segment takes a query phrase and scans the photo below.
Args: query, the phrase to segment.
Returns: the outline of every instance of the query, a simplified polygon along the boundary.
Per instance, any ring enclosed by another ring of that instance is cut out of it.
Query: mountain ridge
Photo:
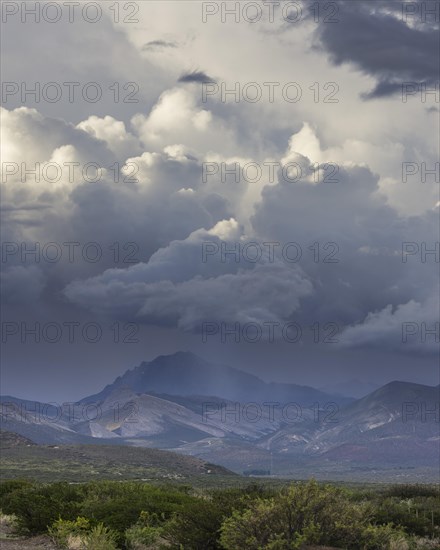
[[[254,375],[233,367],[205,360],[190,352],[178,352],[171,355],[162,355],[148,362],[143,362],[138,366],[128,370],[122,375],[117,377],[112,384],[108,384],[99,392],[83,398],[78,402],[95,402],[105,399],[110,392],[117,387],[127,386],[138,393],[152,393],[185,396],[210,395],[219,398],[239,401],[269,399],[285,402],[299,400],[307,400],[318,401],[331,399],[341,404],[349,403],[353,398],[330,394],[309,386],[290,383],[266,382]]]
[[[56,410],[45,404],[8,396],[1,397],[1,419],[6,428],[40,444],[92,444],[159,448],[199,457],[237,471],[254,468],[267,470],[269,463],[290,476],[301,464],[304,472],[331,472],[351,465],[361,471],[376,468],[437,469],[440,453],[440,387],[394,380],[360,398],[337,401],[332,396],[309,387],[290,384],[268,383],[237,369],[208,362],[188,352],[160,357],[129,370],[98,393],[80,400],[75,404],[73,418],[69,407]],[[223,395],[218,380],[225,372],[228,378],[227,389],[234,380],[237,384],[227,396]],[[186,376],[183,394],[173,393]],[[177,377],[169,381],[168,376],[178,373]],[[200,372],[206,367],[205,378]],[[39,416],[36,411],[47,411]]]

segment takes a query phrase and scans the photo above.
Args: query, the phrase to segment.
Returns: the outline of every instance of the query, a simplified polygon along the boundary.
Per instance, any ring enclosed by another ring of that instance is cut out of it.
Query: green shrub
[[[393,523],[395,525],[401,526],[408,533],[420,536],[435,535],[435,525],[440,517],[440,499],[432,497],[418,497],[403,500],[397,497],[389,497],[378,502],[374,508],[374,523],[379,524]]]
[[[48,533],[56,544],[57,544],[62,548],[69,548],[69,543],[73,537],[83,538],[91,529],[90,521],[88,519],[81,517],[77,517],[77,519],[73,521],[60,519],[56,520],[48,529]]]
[[[117,533],[118,542],[121,546],[125,542],[125,531],[137,523],[142,513],[148,514],[150,521],[149,526],[159,526],[196,499],[174,488],[160,488],[145,484],[129,482],[120,483],[116,482],[101,482],[87,485],[84,495],[84,500],[81,507],[81,515],[87,517],[96,522],[102,523],[113,531]]]
[[[147,511],[142,511],[136,524],[132,526],[125,531],[125,544],[129,550],[136,550],[157,549],[162,542],[166,542],[161,537],[163,530],[161,526],[164,522],[165,516],[154,513],[152,514]]]
[[[92,528],[91,532],[87,534],[84,540],[84,548],[88,550],[117,550],[117,538],[116,534],[111,530],[101,523],[96,526]]]
[[[126,545],[129,550],[146,550],[150,548],[157,548],[159,543],[163,542],[162,536],[163,529],[159,527],[143,526],[139,525],[135,525],[126,530],[125,535],[125,539]]]
[[[361,546],[362,550],[409,550],[409,545],[405,536],[401,530],[397,529],[391,524],[387,524],[385,525],[370,525],[365,528],[361,538],[362,543]]]
[[[3,533],[13,533],[17,531],[17,517],[14,515],[7,515],[0,511],[0,532]]]
[[[0,501],[3,501],[3,497],[4,498],[11,493],[20,489],[29,488],[35,485],[32,481],[21,479],[16,480],[5,480],[0,483]]]
[[[398,497],[404,499],[419,497],[432,497],[439,498],[440,494],[440,487],[432,485],[416,484],[400,484],[398,485],[392,485],[383,491],[384,496],[394,497]]]
[[[7,514],[14,514],[17,516],[18,532],[25,534],[40,534],[46,532],[49,526],[53,524],[58,518],[73,520],[79,515],[81,497],[78,489],[66,483],[55,483],[48,485],[25,485],[8,493],[3,497],[2,506],[3,511]]]
[[[191,548],[191,550],[216,550],[220,548],[219,538],[221,525],[226,511],[220,507],[217,503],[207,500],[200,499],[186,505],[184,509],[176,513],[172,519],[165,524],[164,531],[164,538],[168,541],[175,547]]]
[[[336,546],[346,548],[359,549],[359,540],[363,530],[368,524],[369,517],[367,508],[349,501],[344,491],[332,486],[320,486],[315,481],[290,485],[288,489],[271,499],[258,499],[250,503],[247,509],[243,511],[237,510],[223,522],[221,529],[221,545],[227,550],[232,550],[245,548],[250,550],[271,549],[289,549],[300,548],[303,543]]]

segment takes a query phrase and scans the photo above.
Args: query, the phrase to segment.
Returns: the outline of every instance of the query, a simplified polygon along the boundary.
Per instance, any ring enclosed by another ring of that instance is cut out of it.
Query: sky
[[[1,132],[2,254],[2,394],[41,400],[74,400],[96,392],[124,371],[158,355],[187,350],[273,380],[323,387],[353,379],[377,385],[398,379],[428,384],[439,384],[440,169],[439,164],[440,88],[439,3],[382,1],[210,2],[178,0],[120,2],[2,2],[2,81]]]

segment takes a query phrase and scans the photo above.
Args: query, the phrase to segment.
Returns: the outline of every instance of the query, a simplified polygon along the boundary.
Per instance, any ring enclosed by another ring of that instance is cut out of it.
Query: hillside
[[[234,476],[232,472],[223,467],[208,463],[200,459],[163,450],[132,447],[98,445],[54,446],[31,445],[31,446],[16,446],[2,449],[1,479],[30,478],[42,481],[87,481],[100,479],[164,481],[168,480],[183,481],[195,478]]]
[[[27,438],[20,435],[16,433],[2,430],[0,430],[0,449],[3,450],[10,448],[28,446],[32,446],[36,445],[36,443]]]

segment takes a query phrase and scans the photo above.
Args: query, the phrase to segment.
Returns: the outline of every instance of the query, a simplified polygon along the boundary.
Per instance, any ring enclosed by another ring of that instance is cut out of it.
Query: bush
[[[413,550],[438,550],[440,547],[440,538],[431,539],[424,537],[423,538],[415,537],[411,542],[410,548]]]
[[[117,550],[117,538],[116,534],[111,530],[101,523],[96,526],[92,528],[91,532],[85,537],[84,543],[84,548],[87,550]]]
[[[220,528],[226,511],[215,503],[208,500],[199,500],[188,504],[185,508],[174,515],[173,519],[168,522],[164,528],[164,538],[177,548],[191,548],[191,550],[216,550],[220,548],[219,540]]]
[[[60,519],[56,520],[48,530],[48,534],[53,540],[57,544],[62,548],[70,548],[73,546],[72,539],[81,541],[83,538],[91,529],[90,521],[88,519],[81,517],[76,517],[78,518],[74,521]]]
[[[162,528],[137,525],[135,525],[126,530],[125,535],[126,547],[131,550],[145,550],[156,548],[159,544],[165,541],[161,538],[162,532]]]
[[[220,541],[221,547],[227,550],[234,550],[244,548],[251,550],[258,550],[261,548],[267,548],[270,541],[277,535],[282,537],[282,533],[273,533],[271,527],[271,523],[275,513],[275,503],[273,499],[269,501],[259,499],[253,502],[249,508],[243,511],[234,511],[231,517],[227,518],[222,524]]]
[[[159,516],[156,514],[151,514],[146,511],[142,511],[137,523],[129,528],[125,532],[125,541],[126,545],[129,550],[140,550],[155,549],[164,541],[161,537],[163,530],[159,525],[163,523],[164,519],[163,516]]]
[[[435,535],[435,524],[440,515],[439,512],[439,500],[433,497],[419,497],[403,500],[396,497],[389,497],[377,503],[374,510],[374,523],[381,524],[391,523],[401,526],[408,533],[420,536]]]
[[[34,483],[28,480],[20,479],[16,480],[5,480],[0,483],[0,501],[3,501],[3,497],[4,498],[11,493],[20,489],[29,488],[35,485]]]
[[[54,522],[52,526],[49,528],[48,532],[51,537],[58,546],[71,550],[118,550],[116,545],[117,539],[116,534],[106,527],[101,523],[93,527],[88,519],[79,516],[75,521],[64,520],[60,519]]]
[[[157,525],[163,523],[196,499],[172,488],[162,489],[145,484],[131,483],[104,482],[88,485],[84,501],[81,507],[81,514],[96,522],[102,523],[116,533],[120,544],[124,543],[124,532],[137,523],[142,512],[149,514],[150,519],[153,518]]]
[[[3,533],[14,533],[17,529],[17,517],[14,515],[9,515],[5,514],[0,511],[0,532]]]
[[[223,522],[221,529],[221,545],[227,550],[232,550],[245,548],[250,550],[271,549],[295,549],[306,543],[336,546],[346,548],[359,549],[359,541],[364,530],[368,525],[369,515],[366,507],[349,501],[345,492],[332,486],[320,486],[314,480],[304,484],[295,484],[271,499],[258,499],[250,503],[249,507],[243,511],[237,510]]]
[[[397,536],[397,537],[392,539],[389,544],[388,549],[389,550],[409,550],[410,547],[408,542],[405,537],[401,536]]]
[[[50,525],[59,518],[73,520],[79,515],[81,496],[78,489],[66,483],[55,483],[50,485],[24,485],[7,493],[3,498],[2,505],[3,511],[8,514],[15,514],[17,518],[18,531],[23,534],[38,534],[45,533]]]
[[[361,546],[362,550],[409,550],[409,545],[403,532],[397,529],[391,524],[387,524],[385,525],[369,525],[364,531],[362,535],[362,544]]]
[[[394,497],[398,497],[404,499],[419,497],[433,497],[438,498],[440,495],[440,490],[438,486],[418,484],[402,484],[400,485],[393,485],[387,488],[383,492],[385,496]]]

